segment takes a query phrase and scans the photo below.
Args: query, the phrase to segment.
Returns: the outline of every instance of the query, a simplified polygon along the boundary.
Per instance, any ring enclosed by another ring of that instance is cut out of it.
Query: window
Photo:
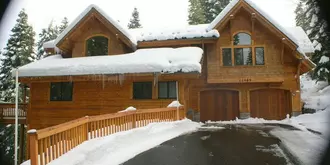
[[[255,48],[256,58],[256,65],[264,65],[264,48],[262,47],[257,47]]]
[[[72,101],[73,85],[73,83],[71,82],[52,82],[50,86],[50,101]]]
[[[247,33],[241,32],[236,34],[233,38],[233,42],[231,46],[226,48],[222,48],[222,56],[223,66],[237,66],[256,65],[263,65],[265,64],[264,59],[264,48],[262,47],[258,47],[253,45],[251,36]]]
[[[172,82],[159,82],[158,85],[158,98],[161,99],[174,99],[178,98],[175,96],[177,95],[176,82],[174,81],[170,81]]]
[[[133,99],[152,99],[152,82],[134,82],[133,85]]]
[[[251,45],[252,43],[251,36],[249,34],[245,33],[239,33],[235,35],[234,38],[234,45]]]
[[[252,53],[251,48],[236,48],[234,49],[235,61],[235,65],[252,65]]]
[[[232,53],[230,48],[225,48],[223,49],[222,50],[223,64],[225,66],[232,66],[232,58],[231,60]]]
[[[101,36],[94,36],[96,37],[89,38],[86,42],[86,56],[95,56],[104,55],[108,55],[108,38]]]

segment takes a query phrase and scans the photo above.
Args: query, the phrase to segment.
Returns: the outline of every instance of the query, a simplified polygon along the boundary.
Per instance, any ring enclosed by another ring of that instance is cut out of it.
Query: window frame
[[[136,81],[138,82],[133,82],[132,85],[132,99],[135,100],[151,100],[153,97],[153,82],[151,81]],[[149,99],[149,97],[147,98],[136,98],[136,95],[134,95],[134,90],[135,92],[134,87],[135,85],[133,84],[144,84],[142,83],[147,83],[149,84],[150,82],[151,86],[151,92],[150,90],[151,94]]]
[[[89,56],[87,55],[88,51],[87,48],[88,50],[87,42],[88,40],[93,38],[96,37],[103,37],[107,39],[108,43],[107,42],[108,47],[107,54],[105,55],[109,55],[110,53],[110,40],[109,36],[107,36],[103,34],[95,34],[90,36],[89,36],[85,39],[84,44],[84,55],[87,57],[101,56],[103,55],[95,55]]]
[[[169,93],[170,93],[169,83],[170,85],[170,83],[174,83],[175,84],[176,92],[177,93],[178,91],[177,90],[178,86],[176,85],[177,81],[159,81],[157,85],[158,89],[158,91],[157,95],[158,99],[177,99],[177,98],[176,94],[175,97],[170,97]],[[159,83],[166,83],[166,86],[167,90],[166,88],[167,93],[167,97],[161,97],[159,96],[160,92]]]
[[[267,62],[267,59],[265,53],[266,53],[266,49],[265,45],[258,45],[254,44],[254,41],[250,32],[246,31],[237,31],[237,32],[233,34],[231,39],[231,44],[227,46],[221,46],[220,48],[220,52],[221,66],[224,67],[262,67],[266,66]],[[250,65],[235,65],[235,48],[251,48],[252,56],[252,64]],[[234,45],[234,41],[233,40],[235,35],[239,34],[240,33],[245,33],[250,35],[251,37],[251,45]],[[262,65],[257,65],[256,62],[256,48],[263,48],[264,50],[264,64]],[[223,49],[231,49],[231,64],[233,65],[224,65],[223,53]]]
[[[73,101],[73,94],[74,82],[52,82],[51,81],[50,86],[49,101],[53,102],[54,100],[54,102],[63,101]],[[63,99],[63,87],[61,86],[66,83],[71,83],[71,95],[70,99]],[[54,84],[60,84],[60,99],[53,99],[52,90],[52,85]]]

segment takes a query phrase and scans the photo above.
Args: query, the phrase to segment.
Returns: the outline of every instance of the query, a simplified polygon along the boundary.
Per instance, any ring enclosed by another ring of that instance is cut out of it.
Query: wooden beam
[[[299,60],[299,65],[298,63],[297,70],[296,77],[295,77],[297,81],[299,81],[300,71],[301,66],[302,64],[302,60]]]
[[[284,63],[284,57],[285,43],[283,41],[286,39],[284,38],[282,39],[281,52],[281,57],[280,58],[282,66]]]
[[[251,35],[252,41],[252,45],[255,45],[255,13],[252,13],[251,16],[251,28],[252,30]],[[255,49],[256,48],[252,47],[252,65],[255,65],[256,63],[256,58]]]

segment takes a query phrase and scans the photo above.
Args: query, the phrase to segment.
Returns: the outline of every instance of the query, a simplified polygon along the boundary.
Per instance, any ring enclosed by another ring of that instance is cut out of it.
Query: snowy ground
[[[127,131],[116,133],[106,137],[93,139],[83,143],[64,155],[57,159],[48,164],[50,165],[112,165],[116,165],[124,162],[132,158],[138,154],[154,147],[166,141],[175,137],[195,131],[201,126],[201,123],[196,123],[187,119],[182,121],[170,122],[154,123],[150,124],[145,127],[135,129]],[[30,165],[30,161],[26,161],[21,165]]]

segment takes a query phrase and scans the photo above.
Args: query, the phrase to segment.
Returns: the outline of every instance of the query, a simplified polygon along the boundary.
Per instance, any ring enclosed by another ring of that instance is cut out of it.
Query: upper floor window
[[[222,48],[222,56],[223,66],[235,66],[254,65],[264,65],[264,48],[262,47],[253,45],[251,37],[251,35],[247,33],[240,32],[233,36],[233,42],[231,46],[224,48]]]
[[[165,82],[158,82],[158,98],[161,99],[176,99],[177,97],[177,90],[176,83],[178,82],[174,81],[169,81]]]
[[[108,38],[107,38],[103,36],[96,36],[89,38],[86,42],[86,56],[95,56],[104,55],[108,55]]]

